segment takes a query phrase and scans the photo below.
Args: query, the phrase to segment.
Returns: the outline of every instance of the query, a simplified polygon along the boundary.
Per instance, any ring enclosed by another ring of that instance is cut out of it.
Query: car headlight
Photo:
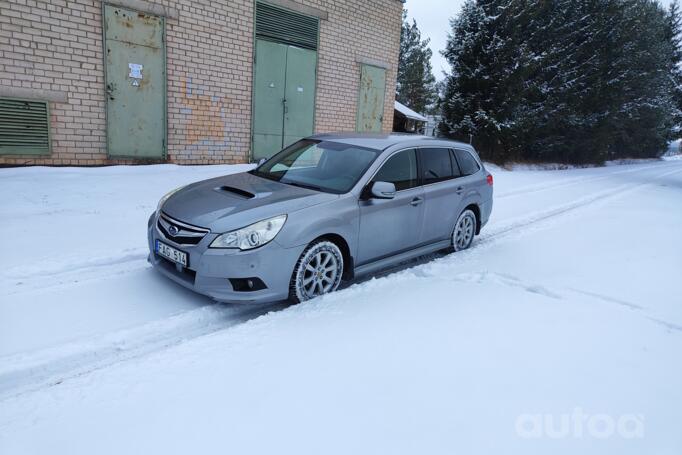
[[[272,240],[280,231],[284,225],[288,215],[281,215],[275,217],[260,221],[246,227],[219,235],[210,245],[210,248],[237,248],[241,250],[249,250],[266,244]]]
[[[165,194],[159,201],[156,211],[159,212],[161,209],[164,203],[174,194],[185,187],[186,185],[177,188]]]

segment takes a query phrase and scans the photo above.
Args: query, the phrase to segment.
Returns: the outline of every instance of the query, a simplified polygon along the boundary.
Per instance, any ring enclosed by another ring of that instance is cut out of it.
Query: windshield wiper
[[[280,180],[280,183],[282,183],[290,185],[299,187],[313,190],[318,191],[324,191],[321,187],[313,185],[302,183],[291,181],[286,181]]]
[[[266,179],[275,181],[279,181],[279,179],[275,176],[269,173],[259,171],[255,169],[251,170],[247,172],[253,175],[264,178]]]

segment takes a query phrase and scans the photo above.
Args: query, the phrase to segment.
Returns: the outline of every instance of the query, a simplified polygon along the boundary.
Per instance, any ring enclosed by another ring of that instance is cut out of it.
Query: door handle
[[[419,205],[423,200],[423,198],[419,197],[414,197],[410,203],[410,205],[415,206]]]
[[[462,186],[458,186],[460,187],[457,187],[455,192],[457,193],[455,194],[461,195],[463,193],[464,189]]]
[[[106,92],[109,97],[110,100],[114,100],[114,95],[113,97],[114,91],[114,84],[112,83],[110,83],[106,85]]]

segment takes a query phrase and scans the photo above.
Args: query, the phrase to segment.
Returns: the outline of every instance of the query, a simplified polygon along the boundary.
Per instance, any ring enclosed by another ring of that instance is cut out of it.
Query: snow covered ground
[[[550,171],[493,169],[496,196],[493,217],[469,252],[437,255],[300,305],[238,306],[214,304],[156,275],[146,263],[145,223],[161,194],[184,183],[245,169],[249,166],[178,167],[169,165],[83,169],[67,168],[0,169],[0,245],[5,265],[0,272],[0,454],[262,453],[471,453],[638,453],[679,454],[682,450],[682,209],[682,160],[597,168]]]

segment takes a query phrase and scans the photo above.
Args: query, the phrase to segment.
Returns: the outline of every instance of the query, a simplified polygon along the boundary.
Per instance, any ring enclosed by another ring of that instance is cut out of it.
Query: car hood
[[[173,194],[163,205],[162,211],[171,217],[186,223],[207,228],[214,232],[226,232],[271,217],[289,213],[338,198],[338,195],[293,186],[269,180],[247,173],[237,173],[190,184]]]

